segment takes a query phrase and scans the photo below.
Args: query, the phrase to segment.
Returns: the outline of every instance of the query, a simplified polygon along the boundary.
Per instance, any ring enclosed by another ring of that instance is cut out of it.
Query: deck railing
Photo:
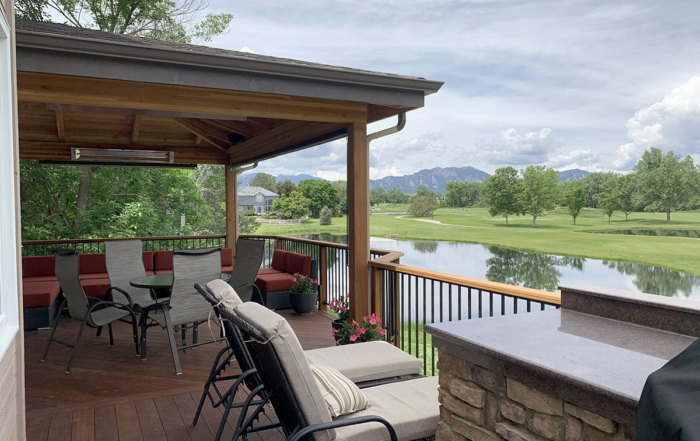
[[[423,329],[426,324],[457,320],[468,320],[494,316],[538,311],[560,307],[560,294],[460,276],[400,264],[403,253],[372,248],[370,268],[371,280],[371,310],[381,318],[387,330],[387,340],[423,360],[423,372],[428,375],[436,374],[436,352],[430,337]],[[330,301],[349,294],[348,244],[273,235],[241,235],[245,238],[265,241],[263,267],[270,267],[275,248],[308,255],[317,260],[319,285],[320,307],[325,311]],[[24,241],[23,256],[52,254],[56,248],[70,248],[82,253],[104,252],[104,241],[120,239],[73,239],[69,240]],[[226,238],[222,235],[206,236],[166,237],[141,238],[145,250],[191,249],[226,245]]]

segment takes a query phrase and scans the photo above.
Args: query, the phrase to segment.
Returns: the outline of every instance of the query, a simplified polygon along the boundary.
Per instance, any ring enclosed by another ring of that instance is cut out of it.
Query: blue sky
[[[559,0],[389,1],[359,0],[282,2],[266,0],[239,2],[212,0],[207,12],[227,12],[235,15],[230,32],[215,39],[211,46],[323,63],[425,77],[446,82],[441,92],[426,98],[426,107],[408,114],[408,124],[402,133],[372,142],[371,178],[412,173],[423,168],[470,165],[488,172],[505,165],[547,164],[558,169],[576,168],[626,171],[632,168],[645,149],[654,146],[700,159],[700,96],[700,1],[577,1]],[[345,145],[340,141],[261,163],[257,170],[280,174],[306,173],[332,179],[345,178]],[[382,129],[390,122],[371,125],[370,130]]]

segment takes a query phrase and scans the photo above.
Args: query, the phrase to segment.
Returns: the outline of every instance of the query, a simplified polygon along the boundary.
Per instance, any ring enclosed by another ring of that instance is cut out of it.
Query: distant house
[[[262,187],[242,186],[238,188],[238,211],[243,212],[251,210],[256,214],[260,214],[272,211],[272,204],[275,199],[279,198],[279,195]]]

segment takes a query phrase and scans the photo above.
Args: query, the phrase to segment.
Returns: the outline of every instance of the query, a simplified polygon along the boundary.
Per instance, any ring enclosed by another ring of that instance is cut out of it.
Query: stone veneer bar
[[[425,327],[438,351],[441,415],[436,441],[484,440],[535,441],[545,440],[560,441],[631,440],[635,438],[637,404],[647,377],[691,344],[700,333],[700,305],[696,302],[584,285],[573,287],[562,287],[562,309],[430,325]]]

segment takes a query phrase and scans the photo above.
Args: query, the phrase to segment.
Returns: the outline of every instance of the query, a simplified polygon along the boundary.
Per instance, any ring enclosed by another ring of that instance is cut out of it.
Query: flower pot
[[[317,298],[317,293],[314,292],[310,293],[289,293],[291,306],[294,311],[297,315],[309,315],[313,310],[316,304]]]
[[[332,321],[332,329],[334,329],[337,331],[341,330],[343,326],[343,324],[341,320],[340,319],[336,319]]]

